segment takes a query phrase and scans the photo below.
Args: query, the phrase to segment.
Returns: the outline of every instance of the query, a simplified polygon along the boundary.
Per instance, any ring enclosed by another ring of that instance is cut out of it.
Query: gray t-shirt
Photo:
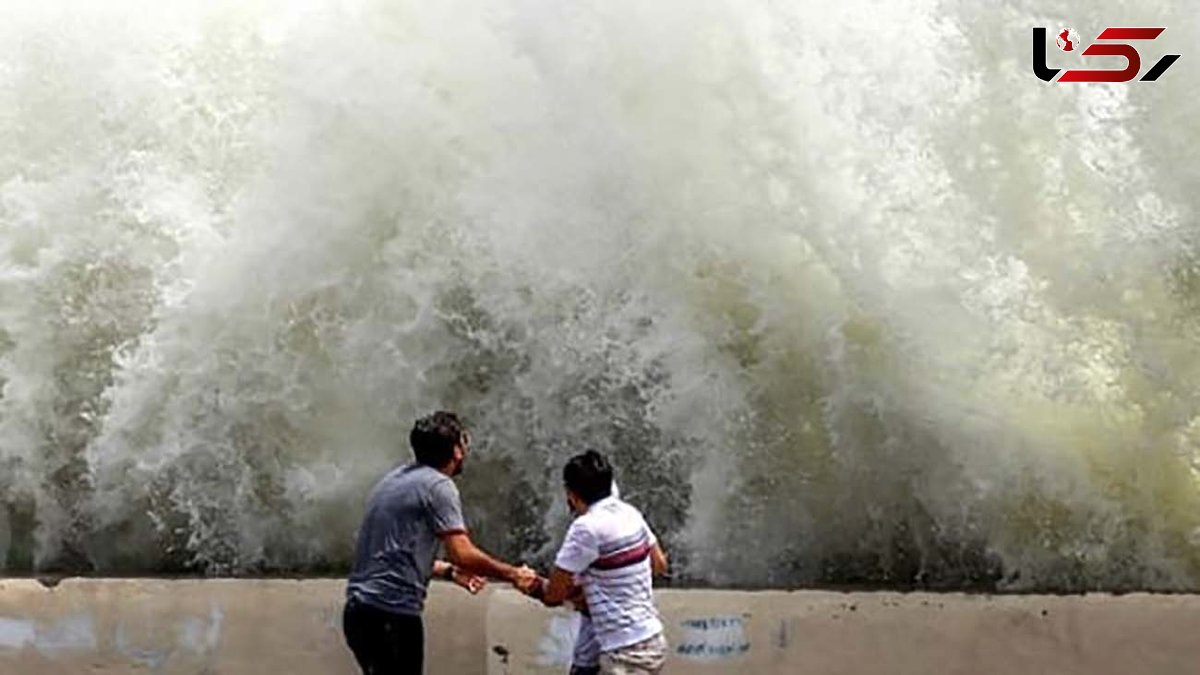
[[[411,464],[393,470],[380,480],[369,496],[366,513],[358,536],[355,565],[348,581],[347,597],[385,611],[410,615],[421,614],[440,536],[465,531],[459,493],[453,481],[440,471],[420,464]]]

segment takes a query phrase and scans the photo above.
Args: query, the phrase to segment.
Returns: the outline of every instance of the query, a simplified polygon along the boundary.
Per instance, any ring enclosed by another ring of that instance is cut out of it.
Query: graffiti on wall
[[[723,615],[686,618],[679,623],[680,639],[674,650],[677,655],[688,659],[702,661],[712,661],[738,657],[750,650],[750,642],[746,634],[746,624],[749,614],[741,615]]]

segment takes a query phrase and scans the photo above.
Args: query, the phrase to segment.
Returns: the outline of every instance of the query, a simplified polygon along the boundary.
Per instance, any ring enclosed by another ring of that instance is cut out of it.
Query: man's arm
[[[461,501],[456,487],[451,480],[446,479],[431,487],[425,498],[432,527],[444,545],[447,556],[453,564],[470,574],[503,579],[510,582],[526,593],[536,580],[537,574],[527,567],[517,568],[494,559],[476,547],[469,538],[461,510]]]
[[[529,595],[549,607],[559,606],[576,592],[575,575],[587,569],[598,557],[598,550],[594,535],[578,518],[569,527],[563,543],[555,558],[555,565],[548,580],[539,579],[531,588]]]
[[[669,562],[665,553],[659,544],[655,543],[652,548],[650,554],[652,573],[657,576],[665,576],[669,568]]]
[[[650,558],[652,575],[657,576],[666,576],[669,568],[669,562],[665,552],[662,548],[657,536],[647,523],[643,519],[642,523],[649,543],[651,547]]]
[[[548,607],[554,607],[562,605],[571,595],[577,591],[573,574],[559,567],[555,567],[548,580],[539,580],[539,585],[534,587],[530,595]]]
[[[535,582],[537,577],[534,571],[526,567],[518,568],[493,558],[475,546],[466,533],[460,531],[447,533],[441,536],[448,558],[455,565],[471,573],[506,580],[525,590]]]

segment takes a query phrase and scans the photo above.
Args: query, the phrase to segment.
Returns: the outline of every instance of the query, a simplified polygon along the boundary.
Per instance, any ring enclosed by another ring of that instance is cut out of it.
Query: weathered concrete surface
[[[1200,596],[1056,596],[998,597],[928,594],[799,592],[662,591],[658,596],[672,646],[669,673],[928,674],[933,673],[1090,675],[1200,673]],[[271,581],[69,580],[50,590],[30,580],[0,580],[0,672],[5,675],[154,673],[198,675],[226,675],[270,673],[348,675],[356,672],[339,630],[343,583],[335,580]],[[576,618],[567,611],[548,612],[509,590],[490,591],[474,599],[453,586],[434,584],[427,616],[429,673],[564,673]]]
[[[858,675],[873,673],[1007,675],[1111,675],[1200,673],[1200,596],[1000,596],[884,593],[665,591],[657,595],[673,651],[668,673],[708,673]],[[564,618],[542,618],[540,632],[521,597],[502,593],[490,600],[489,639],[508,648],[511,673],[561,673],[565,669],[545,666],[555,641],[546,636],[564,633]],[[505,673],[493,655],[490,673]]]
[[[358,672],[340,634],[343,582],[331,580],[70,580],[50,589],[32,580],[0,580],[0,673],[7,675],[79,675],[83,673],[157,673],[199,675],[267,673],[349,675]],[[437,583],[432,590],[428,619],[437,636],[430,653],[443,666],[429,672],[474,673],[485,670],[486,602]]]

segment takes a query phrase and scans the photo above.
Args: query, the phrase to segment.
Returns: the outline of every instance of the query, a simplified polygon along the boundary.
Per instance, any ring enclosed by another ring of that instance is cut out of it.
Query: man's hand
[[[477,594],[487,586],[487,578],[472,574],[455,567],[452,573],[453,582],[459,586],[465,589],[473,595]]]
[[[523,565],[515,569],[510,581],[515,588],[522,593],[528,595],[539,585],[539,576],[536,571],[525,565]]]

